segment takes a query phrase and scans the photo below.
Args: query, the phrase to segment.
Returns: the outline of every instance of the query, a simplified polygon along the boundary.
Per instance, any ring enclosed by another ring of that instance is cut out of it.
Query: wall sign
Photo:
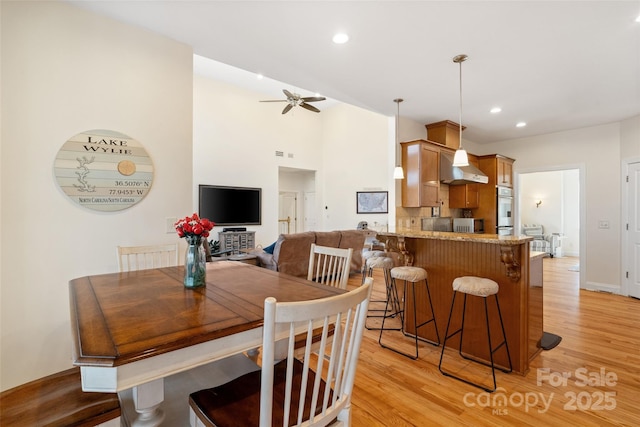
[[[54,165],[54,172],[58,185],[66,195],[78,204],[86,208],[99,211],[119,211],[133,206],[145,197],[151,188],[154,176],[154,170],[152,160],[139,142],[121,133],[108,130],[90,130],[76,135],[66,141],[57,154]]]

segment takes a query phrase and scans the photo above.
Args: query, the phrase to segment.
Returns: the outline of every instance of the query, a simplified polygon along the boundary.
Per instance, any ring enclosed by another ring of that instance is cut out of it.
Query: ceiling
[[[447,119],[458,122],[460,110],[460,67],[451,60],[456,54],[467,54],[469,58],[462,66],[462,120],[466,128],[464,138],[480,144],[615,122],[640,114],[640,21],[640,1],[207,1],[68,1],[79,7],[162,34],[193,47],[194,54],[220,62],[220,78],[234,80],[223,63],[239,69],[236,83],[244,82],[272,97],[283,98],[283,88],[306,95],[315,93],[388,116],[396,114],[395,98],[404,98],[399,115],[426,124]],[[335,32],[346,32],[350,38],[349,43],[338,45],[330,41]],[[488,111],[499,105],[503,111],[495,115]],[[268,77],[257,82],[254,72]],[[321,102],[314,104],[323,110],[328,105]],[[528,123],[524,128],[514,126],[521,121]]]

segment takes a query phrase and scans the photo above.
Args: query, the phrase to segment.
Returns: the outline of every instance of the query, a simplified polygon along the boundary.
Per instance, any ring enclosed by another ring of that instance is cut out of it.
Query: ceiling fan
[[[285,114],[289,111],[295,106],[299,106],[313,112],[319,113],[321,111],[319,109],[307,103],[314,102],[323,101],[327,98],[323,97],[301,97],[299,94],[293,93],[285,89],[284,88],[283,92],[286,96],[286,100],[265,100],[259,102],[287,102],[288,104],[283,108],[282,114]]]

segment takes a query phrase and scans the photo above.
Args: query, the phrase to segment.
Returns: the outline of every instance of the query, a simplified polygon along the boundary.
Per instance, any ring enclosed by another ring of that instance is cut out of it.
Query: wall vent
[[[281,151],[276,151],[275,153],[276,157],[284,157],[284,153]]]

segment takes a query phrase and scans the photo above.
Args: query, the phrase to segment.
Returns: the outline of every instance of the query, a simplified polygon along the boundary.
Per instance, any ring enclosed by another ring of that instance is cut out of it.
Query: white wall
[[[389,160],[389,118],[345,103],[329,109],[323,119],[323,153],[324,169],[323,216],[324,230],[355,229],[360,220],[371,223],[388,224],[389,214],[356,214],[356,191],[389,191],[389,209],[393,210],[393,201],[395,197],[395,190],[389,187],[393,169],[393,159]]]
[[[625,120],[620,123],[620,132],[621,136],[620,140],[621,150],[621,159],[636,159],[640,158],[640,115]]]
[[[621,281],[619,264],[620,254],[620,205],[621,201],[620,188],[620,123],[610,124],[545,135],[478,146],[483,151],[476,154],[499,153],[515,159],[514,174],[536,171],[579,168],[584,171],[585,176],[580,185],[584,184],[585,210],[581,225],[585,238],[581,240],[580,254],[583,260],[581,269],[586,269],[584,287],[608,290],[616,292],[620,291]],[[598,229],[599,220],[609,221],[610,229]]]
[[[201,183],[223,185],[261,187],[263,201],[262,226],[247,226],[247,229],[256,231],[256,243],[265,246],[275,241],[278,235],[278,175],[279,167],[316,171],[317,230],[354,229],[359,221],[388,223],[388,215],[356,215],[356,191],[371,190],[390,191],[390,200],[394,200],[394,190],[388,188],[393,165],[389,163],[388,151],[389,121],[387,117],[345,104],[324,109],[318,114],[297,108],[282,116],[282,103],[266,104],[257,102],[265,95],[196,74],[194,82],[194,186]],[[275,151],[283,151],[284,157],[276,157]]]
[[[77,277],[117,271],[116,246],[179,241],[175,233],[165,233],[165,218],[183,216],[192,212],[192,53],[191,48],[145,31],[90,14],[64,3],[50,2],[2,2],[1,38],[2,42],[1,121],[1,209],[0,360],[1,389],[6,389],[38,377],[71,367],[71,344],[68,281]],[[70,201],[57,186],[53,173],[53,163],[59,149],[67,139],[84,130],[109,129],[122,132],[139,141],[154,161],[155,179],[147,198],[130,208],[116,213],[101,213],[83,208]]]
[[[282,103],[259,103],[265,96],[227,83],[196,75],[194,79],[193,161],[194,209],[197,209],[198,198],[196,193],[198,184],[262,187],[262,226],[247,226],[248,230],[256,231],[256,243],[266,246],[275,241],[278,235],[278,175],[280,166],[318,171],[317,187],[321,186],[322,163],[322,114],[317,114],[301,109],[294,109],[285,115],[281,115]],[[217,234],[223,227],[214,227],[213,238],[217,238]],[[276,156],[276,151],[283,151],[283,157]]]

